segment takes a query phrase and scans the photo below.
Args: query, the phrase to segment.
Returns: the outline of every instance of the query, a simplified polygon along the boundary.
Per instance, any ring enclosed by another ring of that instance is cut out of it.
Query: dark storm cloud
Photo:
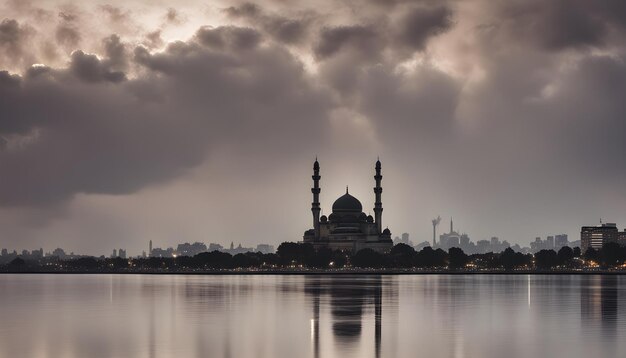
[[[451,9],[443,6],[437,7],[419,7],[406,11],[406,15],[404,15],[400,23],[400,28],[398,31],[398,38],[401,44],[415,50],[424,50],[427,40],[433,36],[449,30],[452,26],[452,18],[453,14]]]
[[[253,3],[244,3],[238,6],[232,6],[225,9],[224,10],[229,16],[234,17],[238,17],[255,18],[262,15],[262,11],[260,7]]]
[[[357,25],[351,26],[342,26],[323,28],[320,33],[319,42],[314,48],[314,52],[318,58],[322,59],[330,57],[338,52],[345,47],[357,50],[365,55],[375,55],[379,47],[378,35],[373,26]]]
[[[28,45],[28,39],[32,33],[32,30],[20,24],[15,19],[4,19],[0,24],[0,60],[10,61],[12,63],[20,63],[28,53],[24,50]]]
[[[243,19],[247,21],[247,24],[256,25],[280,42],[288,44],[297,44],[303,41],[307,37],[309,29],[314,18],[314,14],[310,12],[296,17],[287,17],[273,14],[269,14],[263,11],[260,6],[252,3],[245,3],[239,6],[232,6],[223,10],[230,18],[237,19]]]
[[[74,51],[68,69],[34,69],[22,77],[5,73],[0,74],[0,90],[3,94],[0,109],[0,136],[20,134],[25,145],[0,152],[0,165],[3,169],[3,184],[0,188],[0,201],[5,205],[17,205],[60,202],[77,193],[100,193],[117,194],[133,192],[147,185],[177,177],[203,160],[211,145],[234,137],[256,147],[274,136],[276,126],[293,133],[300,128],[309,128],[309,133],[316,133],[314,121],[324,117],[326,98],[304,81],[301,65],[288,53],[277,48],[257,48],[258,35],[245,28],[200,29],[192,41],[172,43],[163,53],[151,53],[140,47],[135,50],[136,63],[148,72],[145,77],[120,82],[124,73],[110,71],[105,61],[81,51]],[[285,155],[283,151],[291,145],[309,145],[294,137],[273,140],[277,158]],[[303,115],[298,112],[304,109],[307,113]]]
[[[297,240],[308,200],[278,199],[259,189],[259,178],[281,184],[297,173],[307,194],[308,159],[319,153],[325,172],[332,168],[351,181],[353,168],[379,153],[387,171],[385,204],[390,206],[389,227],[419,233],[418,240],[430,234],[430,215],[463,215],[473,240],[498,235],[513,242],[527,243],[530,237],[567,229],[574,236],[580,223],[604,210],[626,218],[620,199],[626,197],[625,141],[626,55],[626,6],[623,1],[541,0],[377,1],[259,2],[236,5],[217,3],[209,14],[203,4],[171,10],[157,6],[145,22],[134,11],[151,8],[131,2],[121,5],[51,9],[58,23],[40,24],[34,16],[9,16],[2,24],[0,45],[17,49],[1,53],[24,65],[0,73],[0,203],[8,212],[15,206],[43,207],[94,200],[95,194],[125,194],[142,204],[148,189],[176,184],[184,187],[196,169],[220,211],[232,202],[232,212],[206,220],[224,221],[224,236],[233,230],[257,243],[258,226],[239,225],[242,217],[259,217],[285,239]],[[29,67],[43,43],[53,43],[57,35],[56,62]],[[245,202],[281,202],[278,213],[260,213]],[[334,177],[323,184],[328,201]],[[227,185],[214,190],[220,174]],[[306,176],[297,171],[306,165]]]
[[[502,9],[504,18],[512,21],[509,25],[513,36],[521,35],[526,36],[540,45],[548,49],[558,50],[570,47],[589,46],[601,45],[607,30],[605,21],[596,14],[590,13],[592,2],[581,1],[554,0],[546,2],[532,1],[515,1],[506,3]]]
[[[158,48],[164,45],[164,42],[161,36],[161,30],[158,30],[150,32],[144,36],[146,37],[142,43],[147,47],[150,48]]]
[[[79,50],[72,53],[69,69],[72,74],[82,81],[91,82],[107,81],[114,82],[119,82],[125,80],[125,75],[123,72],[115,71],[111,71],[103,62],[98,59],[96,55],[83,53],[83,52]]]
[[[261,39],[260,33],[253,29],[249,28],[244,28],[232,26],[223,26],[218,28],[206,27],[201,28],[196,34],[196,36],[200,43],[206,46],[218,49],[222,49],[226,47],[231,47],[236,50],[245,50],[254,48],[260,43]]]
[[[74,50],[79,44],[81,40],[81,35],[78,29],[78,16],[75,14],[67,12],[59,12],[58,16],[61,21],[56,28],[55,35],[57,43],[58,43],[67,48]]]
[[[107,66],[115,69],[122,70],[126,69],[128,64],[127,57],[127,50],[125,45],[121,41],[120,37],[114,34],[102,40],[106,57]]]

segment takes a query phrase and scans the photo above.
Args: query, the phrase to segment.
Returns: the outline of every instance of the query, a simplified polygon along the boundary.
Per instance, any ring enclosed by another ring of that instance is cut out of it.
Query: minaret
[[[375,205],[374,209],[375,217],[375,222],[377,226],[378,233],[382,233],[382,210],[383,212],[381,197],[382,191],[381,182],[382,178],[381,171],[381,165],[380,160],[377,160],[375,167],[376,173],[374,177],[375,181],[376,181],[376,185],[374,189],[375,197]]]
[[[312,206],[311,210],[313,215],[313,225],[315,233],[315,239],[319,238],[320,234],[319,226],[320,218],[320,211],[319,194],[321,190],[319,186],[319,182],[321,177],[319,174],[320,167],[316,157],[313,168],[314,174],[312,177],[314,183],[313,188],[310,189],[313,194],[313,199]]]
[[[453,220],[451,216],[450,227],[450,233],[453,233]]]
[[[148,256],[151,257],[152,257],[152,240],[150,240],[149,243],[149,247]]]

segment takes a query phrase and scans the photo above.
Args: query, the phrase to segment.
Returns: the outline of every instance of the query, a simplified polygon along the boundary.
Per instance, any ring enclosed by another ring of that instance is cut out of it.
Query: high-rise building
[[[604,244],[611,242],[618,242],[618,230],[615,223],[605,223],[598,226],[583,226],[581,229],[581,250],[583,253],[590,248],[597,250],[601,249]]]
[[[555,246],[554,236],[547,236],[546,241],[546,249],[551,250],[552,250],[556,247]]]
[[[626,246],[626,229],[624,229],[624,231],[619,232],[618,235],[618,243],[622,246]]]
[[[568,246],[569,242],[568,241],[568,235],[566,234],[556,234],[554,240],[555,250],[560,250],[562,247],[567,246]]]
[[[453,247],[459,247],[461,242],[460,239],[461,235],[458,232],[454,231],[453,219],[451,217],[450,224],[450,232],[448,233],[441,234],[439,238],[439,243],[438,247],[447,250]]]

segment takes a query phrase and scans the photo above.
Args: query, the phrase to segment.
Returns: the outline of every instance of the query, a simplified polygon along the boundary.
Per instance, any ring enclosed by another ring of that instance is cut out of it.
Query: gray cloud
[[[33,30],[24,25],[20,25],[15,19],[4,19],[0,24],[0,59],[1,63],[5,63],[5,66],[21,65],[25,62],[32,60],[30,57],[30,52],[26,50],[29,45],[29,39],[33,32]]]
[[[118,35],[113,34],[103,40],[104,51],[107,58],[106,57],[107,66],[119,70],[125,70],[128,64],[127,57],[127,52],[126,47],[121,41]]]
[[[276,125],[289,132],[308,127],[311,134],[316,132],[314,121],[324,118],[325,97],[304,81],[302,68],[292,56],[279,49],[256,49],[247,28],[200,29],[194,40],[172,44],[164,53],[151,53],[141,47],[135,50],[136,61],[149,73],[144,77],[122,82],[123,73],[112,72],[96,56],[79,51],[73,52],[68,69],[39,69],[22,78],[5,73],[0,76],[3,91],[2,118],[7,118],[0,127],[0,135],[13,133],[34,138],[27,145],[0,153],[0,165],[7,171],[0,192],[0,201],[5,205],[20,205],[62,201],[77,193],[98,193],[119,194],[133,192],[149,184],[171,179],[202,162],[212,143],[218,143],[227,138],[245,138],[250,145],[261,145],[273,135]],[[279,158],[284,147],[302,141],[287,136],[284,140],[273,140]],[[156,90],[161,95],[143,96],[146,89]],[[216,35],[219,39],[219,53],[214,52]],[[301,109],[308,110],[306,115],[298,114]],[[245,46],[247,53],[238,54]],[[207,32],[211,41],[206,41]]]
[[[358,3],[326,0],[315,5],[261,1],[232,7],[219,3],[207,21],[202,5],[176,8],[175,18],[184,13],[187,21],[176,27],[163,25],[164,7],[152,7],[152,22],[141,23],[132,6],[97,10],[51,8],[53,14],[63,11],[58,24],[42,25],[26,9],[2,23],[0,40],[11,60],[28,66],[43,43],[53,43],[59,27],[72,29],[68,39],[58,40],[56,63],[19,70],[0,72],[0,205],[10,216],[25,215],[26,208],[59,213],[65,205],[68,226],[82,226],[68,207],[93,210],[92,218],[124,212],[120,235],[142,236],[150,222],[159,221],[156,230],[175,242],[181,225],[197,240],[239,237],[245,242],[296,240],[308,223],[310,159],[318,153],[323,165],[323,200],[328,204],[349,183],[367,208],[371,205],[371,160],[380,153],[385,172],[385,219],[394,233],[408,231],[419,241],[429,236],[431,215],[454,215],[474,240],[496,235],[511,242],[527,243],[532,237],[564,231],[576,238],[578,227],[600,216],[623,223],[626,169],[622,156],[626,89],[623,1],[489,1],[485,0]],[[182,224],[195,221],[209,223],[214,236],[207,238],[202,225]],[[177,226],[161,219],[184,212]],[[18,233],[21,228],[7,219],[0,225]],[[262,213],[249,202],[268,203]],[[84,247],[109,247],[94,240]],[[260,226],[272,232],[260,238]],[[23,43],[35,44],[25,52]],[[138,209],[150,205],[149,214]],[[187,36],[177,34],[188,26]]]
[[[402,45],[406,46],[414,50],[424,50],[427,40],[432,37],[448,30],[452,27],[452,11],[448,8],[444,6],[438,6],[436,7],[418,7],[408,10],[401,20],[397,36]]]
[[[66,12],[59,12],[58,16],[62,21],[57,25],[55,33],[56,41],[60,44],[65,47],[73,50],[79,46],[81,39],[81,35],[78,29],[77,24],[78,16],[74,14]]]
[[[251,3],[244,3],[239,6],[232,6],[223,10],[231,19],[245,19],[249,25],[257,26],[266,32],[271,36],[280,42],[288,44],[299,44],[307,37],[309,29],[314,18],[314,14],[310,12],[293,17],[286,17],[274,14],[269,14],[263,11],[258,5]]]
[[[202,27],[196,34],[197,39],[204,45],[210,47],[218,49],[229,48],[231,47],[237,50],[244,50],[251,49],[257,46],[261,40],[261,35],[256,30],[249,28],[244,28],[232,26],[226,26],[217,28],[207,27]]]
[[[90,54],[86,54],[79,50],[72,53],[69,69],[71,73],[79,79],[88,82],[97,82],[102,81],[119,82],[125,80],[125,76],[123,72],[116,71],[112,71],[94,55]]]
[[[378,39],[378,35],[372,26],[356,25],[351,26],[342,26],[325,28],[321,30],[319,42],[314,48],[314,52],[318,58],[323,59],[331,56],[337,53],[345,46],[363,53],[365,55],[376,55],[376,52],[380,49]]]

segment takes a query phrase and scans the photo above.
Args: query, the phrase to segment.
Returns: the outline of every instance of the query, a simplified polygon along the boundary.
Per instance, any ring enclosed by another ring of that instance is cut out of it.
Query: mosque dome
[[[340,213],[349,212],[355,212],[360,214],[362,211],[362,205],[360,201],[354,197],[349,194],[346,188],[346,194],[340,197],[333,203],[332,207],[332,211]]]

